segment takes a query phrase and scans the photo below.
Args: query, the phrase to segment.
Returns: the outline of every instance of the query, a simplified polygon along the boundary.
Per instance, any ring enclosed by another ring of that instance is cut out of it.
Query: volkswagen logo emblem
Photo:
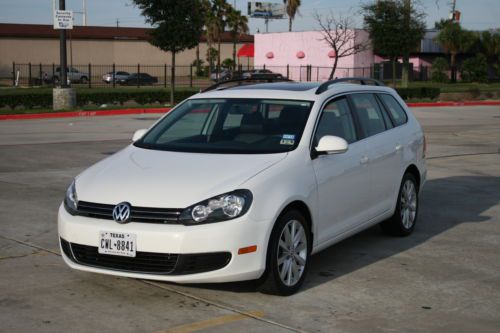
[[[131,210],[131,206],[128,202],[123,202],[118,204],[114,207],[112,214],[114,221],[121,224],[129,222]]]

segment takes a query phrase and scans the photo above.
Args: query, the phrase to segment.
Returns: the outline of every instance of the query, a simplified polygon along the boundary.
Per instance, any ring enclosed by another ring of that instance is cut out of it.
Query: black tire
[[[392,217],[380,223],[381,229],[387,234],[393,236],[404,237],[410,235],[413,231],[415,227],[417,221],[419,204],[418,191],[419,189],[418,184],[414,176],[410,173],[406,173],[403,177],[398,194],[398,196],[395,211]],[[402,211],[404,208],[405,204],[402,205],[403,193],[404,187],[407,182],[411,182],[415,190],[415,200],[416,206],[414,216],[410,226],[409,227],[407,222],[405,225]]]
[[[308,271],[310,258],[311,244],[311,235],[309,227],[305,217],[300,211],[294,210],[289,210],[282,214],[278,219],[272,231],[268,245],[266,265],[266,270],[258,282],[259,282],[258,290],[263,293],[284,296],[292,295],[299,290],[305,279]],[[300,277],[294,285],[290,286],[287,285],[281,280],[279,270],[278,260],[279,244],[279,240],[285,227],[288,223],[288,222],[295,221],[299,222],[305,232],[306,240],[307,240],[306,249],[305,265]]]
[[[86,77],[81,77],[80,81],[82,84],[86,84],[88,82],[88,78]]]

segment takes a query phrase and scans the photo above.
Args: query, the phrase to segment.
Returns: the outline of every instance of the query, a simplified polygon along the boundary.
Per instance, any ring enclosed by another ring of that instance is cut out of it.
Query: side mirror
[[[320,139],[318,144],[315,148],[315,150],[318,155],[325,154],[336,154],[345,153],[348,149],[348,144],[346,140],[340,137],[326,135]]]
[[[149,129],[140,129],[136,131],[135,132],[133,136],[132,141],[134,142],[142,138],[144,135],[148,130]]]

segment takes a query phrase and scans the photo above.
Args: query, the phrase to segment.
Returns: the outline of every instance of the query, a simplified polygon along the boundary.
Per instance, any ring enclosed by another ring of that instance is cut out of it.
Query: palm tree
[[[249,32],[248,22],[248,18],[240,13],[242,12],[231,7],[227,14],[227,24],[229,29],[233,44],[233,64],[236,64],[236,45],[239,37],[243,34]]]
[[[218,53],[217,58],[217,70],[220,70],[220,65],[221,61],[220,57],[221,51],[221,37],[225,29],[226,25],[226,16],[228,11],[231,6],[224,0],[211,0],[211,14],[207,14],[212,16],[211,25],[217,41],[217,49]]]
[[[295,16],[296,15],[301,4],[301,0],[284,0],[285,7],[287,14],[289,18],[289,30],[291,33],[292,29],[292,21],[294,20]]]
[[[462,29],[459,23],[450,21],[443,24],[443,25],[441,30],[435,39],[440,46],[444,48],[450,55],[451,78],[452,82],[456,82],[456,60],[457,54],[462,52],[466,52],[473,46],[477,39],[477,36],[473,32]]]
[[[205,19],[205,30],[207,45],[207,55],[209,66],[208,76],[210,77],[212,73],[213,65],[213,57],[211,51],[213,48],[213,44],[215,40],[219,34],[218,32],[219,28],[218,27],[218,23],[216,18],[211,12],[207,12],[207,15]]]

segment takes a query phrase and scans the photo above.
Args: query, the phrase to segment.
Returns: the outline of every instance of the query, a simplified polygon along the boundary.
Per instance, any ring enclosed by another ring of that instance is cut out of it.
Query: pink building
[[[303,32],[264,33],[255,35],[255,48],[254,63],[256,67],[265,67],[277,73],[287,75],[287,65],[289,65],[289,79],[305,81],[307,72],[306,65],[312,65],[311,74],[311,81],[323,81],[328,79],[333,64],[335,59],[335,54],[332,49],[323,39],[321,31],[305,31]],[[371,49],[357,54],[345,57],[339,59],[337,69],[333,77],[362,76],[369,76],[371,68],[374,62],[374,55]],[[367,32],[362,30],[355,30],[356,42],[367,42],[369,37]]]

